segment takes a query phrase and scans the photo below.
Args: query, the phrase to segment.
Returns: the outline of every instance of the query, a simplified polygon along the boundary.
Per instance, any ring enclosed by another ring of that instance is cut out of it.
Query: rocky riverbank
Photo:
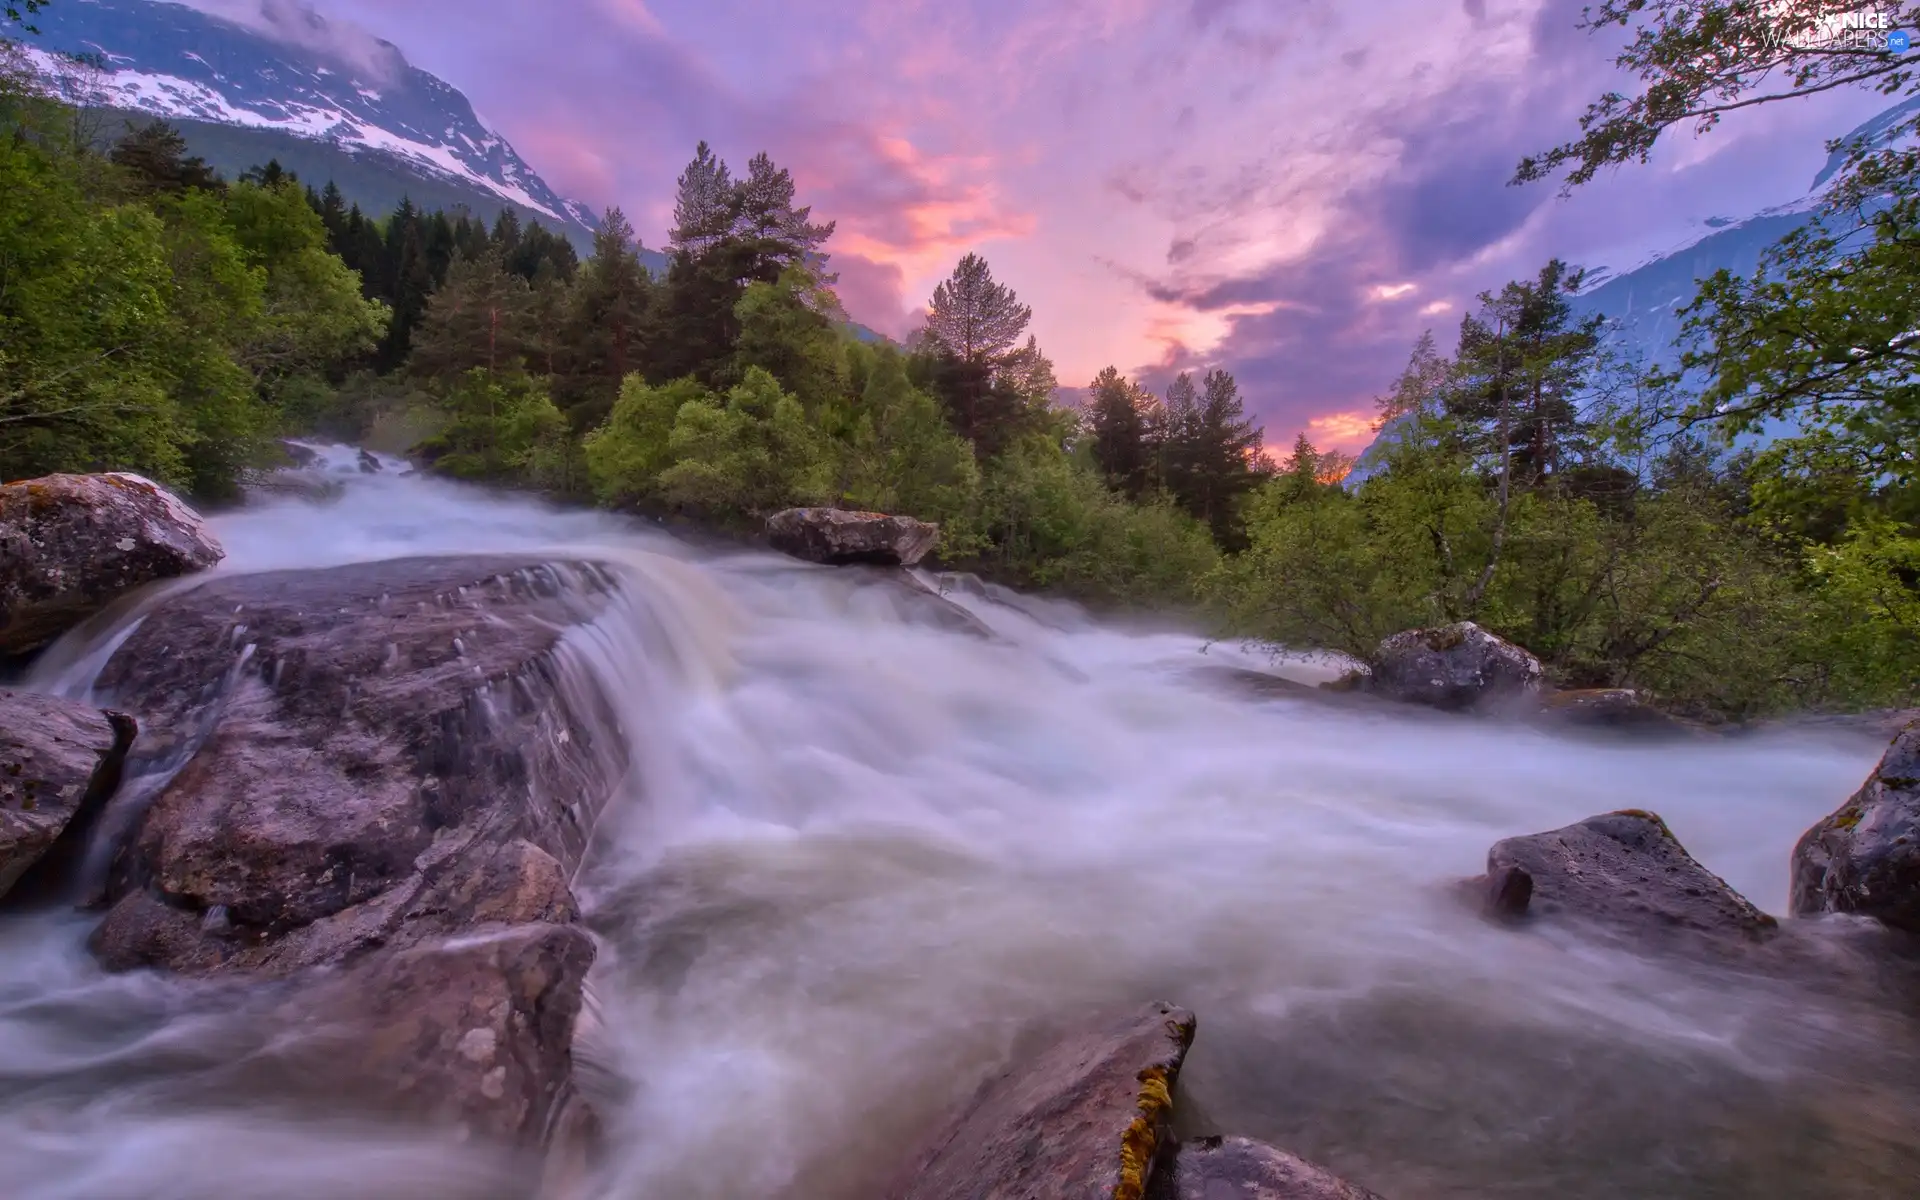
[[[576,659],[574,636],[602,621],[625,587],[617,567],[588,553],[431,556],[285,571],[206,571],[220,544],[175,500],[121,505],[140,485],[92,480],[0,488],[0,515],[15,514],[0,562],[0,624],[43,642],[106,609],[137,603],[140,618],[104,649],[87,698],[0,693],[0,893],[0,907],[76,903],[92,915],[91,953],[107,968],[223,983],[257,996],[281,1035],[270,1056],[280,1093],[551,1156],[547,1195],[563,1195],[593,1169],[600,1126],[575,1069],[590,971],[605,949],[583,921],[580,870],[597,828],[644,762],[597,675]],[[1512,938],[1569,934],[1636,954],[1871,996],[1912,996],[1919,729],[1901,733],[1861,791],[1808,833],[1794,853],[1792,917],[1769,917],[1692,857],[1655,812],[1631,808],[1499,843],[1455,896]],[[1020,1042],[976,1091],[899,1152],[898,1200],[1078,1194],[1161,1200],[1364,1198],[1397,1191],[1363,1171],[1332,1171],[1238,1129],[1182,1130],[1182,1066],[1208,1018],[1166,1003],[1130,1013],[1065,1017]],[[1406,661],[1358,690],[1283,689],[1283,696],[1557,718],[1557,712],[1634,712],[1630,699],[1552,692],[1511,648],[1468,629],[1410,636]],[[835,602],[857,607],[870,594],[997,653],[1013,649],[965,610],[872,564],[889,553],[905,562],[924,533],[830,517]],[[112,571],[91,572],[83,557],[106,544],[122,557]],[[91,510],[85,498],[106,487],[114,502]],[[1659,806],[1660,797],[1622,794],[1621,804]],[[54,518],[88,537],[48,536]],[[71,506],[49,518],[48,496]]]

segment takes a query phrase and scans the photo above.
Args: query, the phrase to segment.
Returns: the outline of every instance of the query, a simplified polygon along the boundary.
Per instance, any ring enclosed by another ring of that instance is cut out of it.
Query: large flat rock
[[[150,582],[191,574],[215,566],[224,556],[223,549],[198,515],[154,482],[134,474],[112,473],[95,475],[57,475],[0,485],[0,654],[15,655],[35,650],[128,592]]]
[[[1173,1089],[1196,1026],[1191,1012],[1158,1002],[1133,1015],[1062,1036],[1038,1054],[1023,1059],[983,1086],[941,1131],[890,1195],[899,1200],[1142,1200],[1156,1160],[1167,1140]]]
[[[0,690],[0,897],[4,897],[33,867],[40,863],[76,820],[99,811],[117,785],[121,764],[135,732],[131,718],[51,695]]]
[[[107,854],[93,883],[108,909],[92,944],[106,966],[274,978],[321,972],[302,996],[312,1021],[365,1025],[336,1067],[391,1084],[404,1106],[431,1117],[459,1107],[464,1125],[494,1134],[537,1140],[565,1086],[572,1025],[593,953],[569,887],[597,817],[628,771],[627,744],[609,700],[564,646],[566,632],[603,612],[616,581],[602,566],[508,557],[407,559],[321,570],[216,577],[159,599],[105,665],[95,688],[139,716],[145,731],[129,756],[127,780],[102,824]],[[489,1059],[506,1073],[474,1076],[472,1050],[491,1037]],[[454,948],[515,944],[522,953],[449,956]]]

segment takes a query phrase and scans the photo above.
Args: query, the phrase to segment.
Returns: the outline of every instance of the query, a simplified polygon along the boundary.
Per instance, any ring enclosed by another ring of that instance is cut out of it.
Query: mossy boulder
[[[1173,1089],[1196,1026],[1193,1014],[1167,1003],[1154,1003],[1126,1018],[1098,1023],[1057,1039],[1038,1054],[1023,1058],[983,1085],[940,1130],[888,1195],[893,1200],[1056,1200],[1061,1197],[1098,1197],[1102,1200],[1142,1200],[1157,1163],[1168,1146]]]
[[[1920,934],[1920,723],[1913,723],[1895,738],[1872,774],[1846,803],[1805,833],[1794,850],[1790,907],[1796,915],[1848,913],[1872,917],[1894,928]]]
[[[1493,708],[1531,708],[1543,689],[1544,670],[1538,659],[1522,648],[1492,634],[1471,621],[1437,628],[1408,630],[1385,639],[1376,652],[1366,689],[1385,698],[1451,711],[1482,710]]]
[[[827,565],[868,564],[886,566],[914,566],[938,543],[940,526],[905,516],[817,507],[786,509],[767,519],[767,532],[770,544],[779,551],[804,560]]]
[[[153,481],[129,473],[54,475],[0,486],[0,655],[19,655],[35,650],[134,589],[148,583],[204,571],[223,559],[224,550],[196,513]]]

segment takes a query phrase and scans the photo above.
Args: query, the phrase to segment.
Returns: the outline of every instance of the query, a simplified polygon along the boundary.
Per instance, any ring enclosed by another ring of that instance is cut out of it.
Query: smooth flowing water
[[[605,1198],[869,1198],[941,1112],[999,1063],[1031,1024],[1164,998],[1196,1010],[1200,1033],[1183,1082],[1182,1125],[1270,1139],[1400,1200],[1465,1197],[1894,1197],[1920,1192],[1915,1014],[1634,955],[1562,934],[1491,929],[1446,900],[1447,881],[1478,872],[1492,841],[1627,806],[1657,809],[1696,856],[1763,907],[1782,912],[1793,840],[1857,786],[1882,749],[1866,738],[1805,733],[1641,746],[1235,694],[1201,671],[1210,664],[1271,669],[1266,658],[1175,632],[1102,624],[1067,606],[964,585],[949,595],[999,635],[991,641],[944,625],[853,576],[756,553],[691,548],[639,523],[383,473],[361,477],[337,450],[338,495],[265,501],[215,519],[230,573],[443,552],[590,549],[616,565],[650,617],[642,631],[627,605],[572,638],[574,658],[623,704],[640,768],[598,835],[579,887],[602,947],[579,1054],[614,1151]],[[285,1113],[232,1067],[273,1041],[241,990],[144,974],[105,976],[83,949],[89,917],[57,914],[0,919],[0,1195],[28,1200],[522,1196],[512,1165],[486,1150],[396,1128]],[[113,637],[50,653],[31,684],[81,695]]]

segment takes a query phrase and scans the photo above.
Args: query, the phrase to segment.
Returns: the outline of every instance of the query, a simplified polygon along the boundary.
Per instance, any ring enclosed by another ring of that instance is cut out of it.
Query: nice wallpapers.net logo
[[[1896,28],[1894,15],[1890,10],[1865,7],[1848,11],[1822,15],[1811,24],[1780,22],[1767,38],[1776,48],[1809,51],[1834,52],[1838,51],[1906,53],[1911,47],[1912,40],[1908,30]]]

